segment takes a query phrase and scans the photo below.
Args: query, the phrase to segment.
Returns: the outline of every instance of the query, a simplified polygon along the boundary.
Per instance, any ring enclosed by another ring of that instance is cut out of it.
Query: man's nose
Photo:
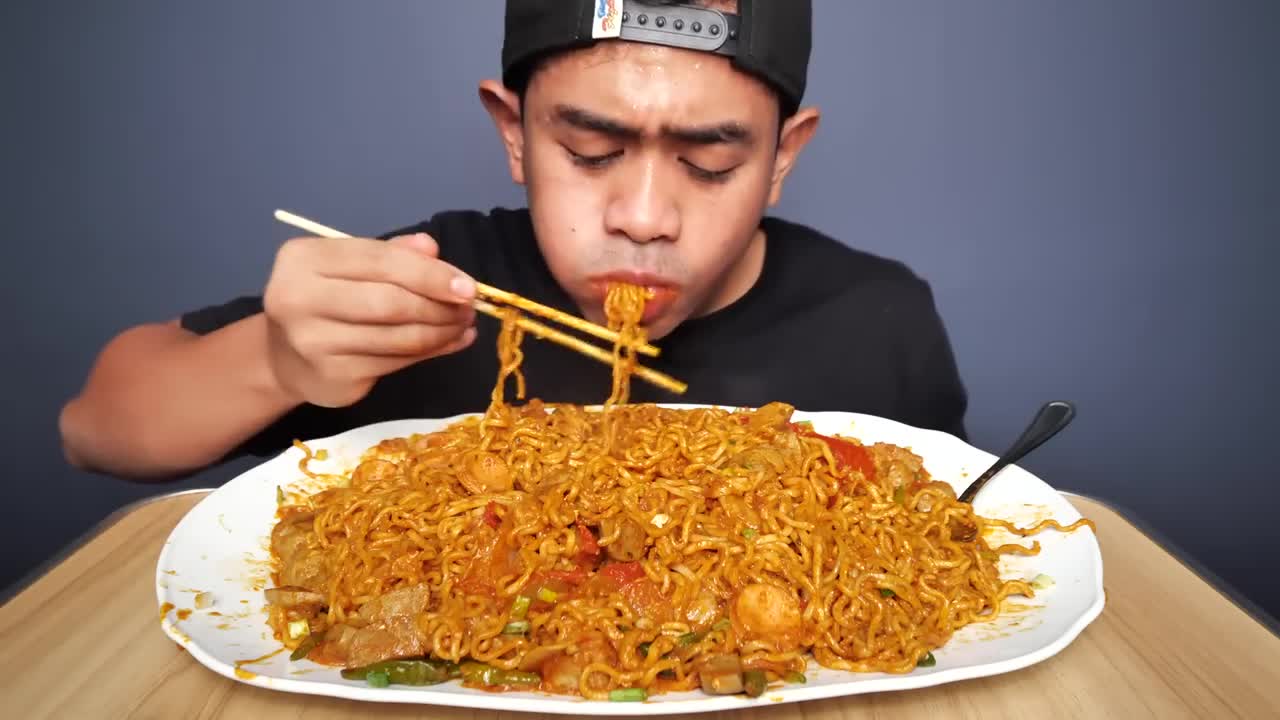
[[[645,158],[637,162],[633,172],[623,173],[616,179],[617,183],[605,213],[606,230],[611,233],[626,235],[632,242],[645,243],[660,240],[674,241],[680,234],[680,214],[677,204],[675,184],[664,179],[658,160]]]

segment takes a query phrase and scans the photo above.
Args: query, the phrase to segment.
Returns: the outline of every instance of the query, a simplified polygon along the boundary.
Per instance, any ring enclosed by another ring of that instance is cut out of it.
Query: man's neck
[[[746,295],[759,279],[763,270],[766,253],[767,237],[763,227],[756,229],[746,250],[735,264],[728,269],[717,284],[718,290],[709,297],[703,307],[694,313],[693,317],[702,317],[726,308]]]

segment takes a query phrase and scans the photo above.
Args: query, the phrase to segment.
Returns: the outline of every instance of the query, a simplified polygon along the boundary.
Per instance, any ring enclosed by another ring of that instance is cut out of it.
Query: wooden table
[[[1082,513],[1097,523],[1106,576],[1107,608],[1069,648],[1047,661],[1015,673],[918,690],[782,705],[733,713],[734,718],[801,719],[1073,717],[1164,718],[1280,718],[1280,638],[1106,505],[1082,497],[1068,496]],[[413,705],[383,705],[275,692],[230,681],[203,667],[164,635],[159,625],[154,586],[155,563],[163,543],[174,526],[207,490],[158,497],[118,512],[77,549],[0,608],[0,716],[16,718],[241,718],[326,720],[330,718],[514,718],[537,720],[542,716]]]

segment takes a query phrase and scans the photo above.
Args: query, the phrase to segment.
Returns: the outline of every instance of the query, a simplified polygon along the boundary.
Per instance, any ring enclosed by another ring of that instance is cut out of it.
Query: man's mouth
[[[625,283],[639,286],[649,290],[651,297],[646,303],[641,323],[648,324],[668,310],[678,297],[679,287],[673,282],[653,274],[633,271],[616,271],[594,276],[588,278],[592,293],[592,299],[602,303],[607,293],[609,285],[617,283]]]

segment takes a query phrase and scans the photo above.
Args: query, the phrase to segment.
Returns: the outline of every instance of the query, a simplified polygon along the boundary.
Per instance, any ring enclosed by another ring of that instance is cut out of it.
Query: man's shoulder
[[[423,232],[430,234],[440,243],[457,244],[494,242],[516,235],[531,234],[532,227],[528,210],[524,208],[513,209],[499,206],[488,210],[470,209],[453,209],[438,211],[413,224],[397,228],[380,236],[385,239],[400,235]]]
[[[764,224],[770,238],[767,258],[772,254],[780,281],[788,287],[805,289],[811,293],[848,296],[870,292],[920,298],[931,295],[929,283],[904,261],[855,247],[809,225],[769,215]]]
[[[523,287],[528,275],[540,267],[539,254],[528,209],[495,207],[489,210],[461,209],[440,211],[413,225],[399,228],[383,235],[383,239],[409,233],[427,233],[435,239],[440,249],[439,258],[492,284],[509,284]]]

